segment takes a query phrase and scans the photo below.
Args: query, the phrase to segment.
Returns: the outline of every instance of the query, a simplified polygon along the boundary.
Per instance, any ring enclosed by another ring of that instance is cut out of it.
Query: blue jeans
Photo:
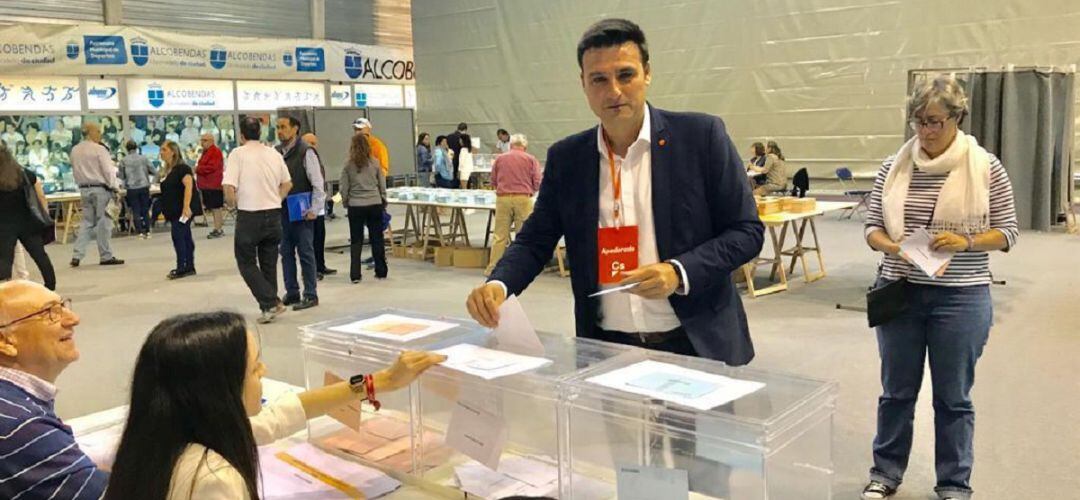
[[[194,270],[194,255],[195,247],[191,230],[191,219],[184,223],[175,220],[170,222],[171,237],[176,257],[176,271],[183,272]]]
[[[84,257],[91,238],[96,238],[100,261],[107,261],[114,257],[111,251],[110,242],[113,221],[106,211],[107,204],[113,197],[111,192],[101,187],[79,188],[82,210],[82,218],[80,230],[74,246],[73,258],[80,260]]]
[[[973,462],[974,410],[970,394],[974,382],[975,366],[987,341],[992,323],[993,309],[988,286],[956,287],[932,286],[909,284],[907,294],[909,310],[901,316],[877,328],[883,392],[878,404],[877,434],[873,443],[874,464],[870,472],[871,478],[895,488],[901,483],[906,469],[912,444],[914,411],[922,379],[925,360],[928,355],[932,381],[935,422],[935,458],[938,496],[971,497],[970,479]]]
[[[136,188],[127,190],[126,199],[131,215],[136,234],[144,234],[149,233],[149,222],[150,200],[149,188]]]
[[[297,279],[296,261],[298,254],[304,287],[303,298],[308,299],[317,299],[316,282],[316,262],[314,248],[314,220],[307,220],[296,222],[290,222],[288,218],[288,210],[282,209],[281,213],[282,221],[282,237],[280,247],[280,252],[282,257],[283,277],[287,297],[300,297],[300,289]]]

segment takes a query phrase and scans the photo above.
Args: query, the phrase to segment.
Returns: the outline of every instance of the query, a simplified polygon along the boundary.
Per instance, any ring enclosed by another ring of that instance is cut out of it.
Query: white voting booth
[[[749,368],[738,368],[712,361],[551,334],[486,329],[471,321],[385,308],[301,328],[307,387],[312,388],[388,366],[402,350],[434,350],[449,354],[449,361],[428,371],[407,390],[377,396],[384,406],[377,413],[367,403],[336,412],[331,420],[309,427],[309,442],[332,454],[384,470],[406,483],[423,485],[434,495],[498,498],[514,495],[548,496],[565,499],[662,498],[756,499],[777,498],[826,499],[831,497],[831,439],[836,387],[834,383]]]

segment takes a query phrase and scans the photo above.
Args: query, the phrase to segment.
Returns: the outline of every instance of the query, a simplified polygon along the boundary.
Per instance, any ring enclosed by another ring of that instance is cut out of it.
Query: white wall
[[[1073,65],[1080,59],[1080,0],[951,0],[679,0],[572,1],[568,0],[413,0],[414,48],[418,69],[418,128],[436,134],[449,132],[458,121],[470,122],[470,130],[489,141],[498,125],[530,136],[530,147],[541,155],[554,140],[596,124],[579,87],[575,45],[586,26],[603,17],[626,17],[642,25],[649,40],[653,71],[650,101],[667,109],[707,111],[724,117],[740,151],[756,140],[777,139],[793,164],[809,167],[813,176],[828,176],[841,163],[867,175],[902,143],[906,77],[908,69],[1006,65]]]

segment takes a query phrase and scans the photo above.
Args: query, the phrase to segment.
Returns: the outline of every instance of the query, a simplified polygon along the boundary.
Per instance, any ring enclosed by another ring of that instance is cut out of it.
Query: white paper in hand
[[[906,259],[925,273],[929,277],[934,278],[951,260],[953,253],[945,251],[936,251],[932,249],[933,236],[924,228],[919,228],[901,242],[901,252]]]
[[[499,308],[499,323],[494,332],[497,349],[529,356],[541,356],[545,355],[545,349],[519,301],[515,295],[511,295]]]

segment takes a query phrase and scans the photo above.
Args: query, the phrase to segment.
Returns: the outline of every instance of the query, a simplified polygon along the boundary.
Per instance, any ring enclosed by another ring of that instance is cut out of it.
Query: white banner
[[[87,80],[87,108],[90,110],[120,110],[119,83],[116,79],[101,79],[99,80]]]
[[[0,111],[8,112],[29,111],[77,111],[81,110],[80,84],[78,78],[45,78],[23,77],[0,77]]]
[[[355,99],[357,107],[404,107],[405,102],[401,85],[374,85],[362,84],[354,86]]]
[[[131,112],[164,111],[231,111],[235,109],[233,94],[233,82],[217,80],[175,80],[153,79],[127,79],[127,93],[128,107]]]
[[[330,107],[354,107],[352,88],[348,85],[332,85],[330,88]]]
[[[257,81],[236,81],[237,109],[243,111],[272,111],[282,107],[306,106],[319,107],[326,107],[325,89],[324,84],[313,82],[279,82]]]
[[[32,24],[20,24],[0,29],[0,74],[43,75],[132,75],[136,76],[306,80],[402,83],[414,80],[415,72],[411,49],[380,47],[333,41],[304,39],[220,37],[184,34],[154,29],[117,26],[82,25],[68,26]]]

